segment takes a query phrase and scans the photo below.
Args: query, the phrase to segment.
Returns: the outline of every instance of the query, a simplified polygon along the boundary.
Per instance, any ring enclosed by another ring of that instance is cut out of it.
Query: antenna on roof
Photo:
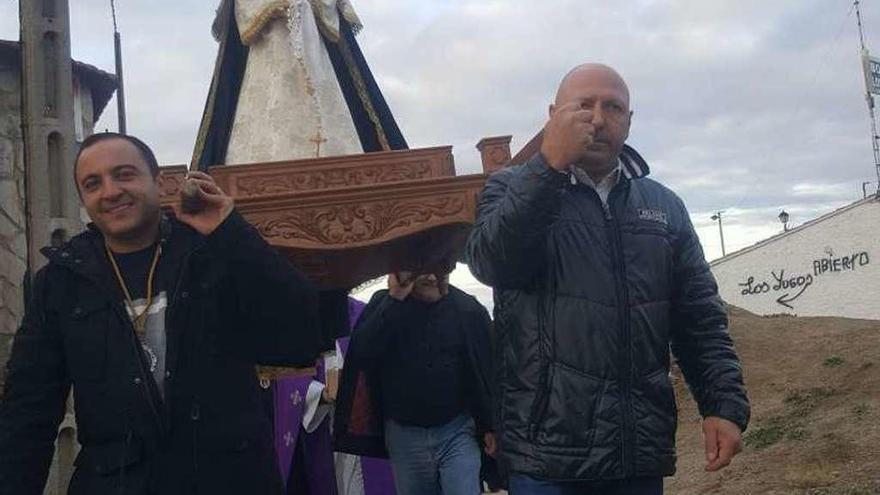
[[[860,0],[854,0],[858,29],[866,88],[866,100],[868,107],[871,125],[872,139],[872,144],[874,159],[874,163],[878,180],[878,193],[880,193],[880,146],[875,114],[874,110],[875,102],[873,94],[880,94],[880,59],[871,57],[866,46],[860,10]]]
[[[114,35],[115,65],[115,70],[117,81],[117,96],[118,132],[121,134],[127,134],[124,83],[122,58],[121,37],[118,29],[116,12],[114,0],[110,0]]]

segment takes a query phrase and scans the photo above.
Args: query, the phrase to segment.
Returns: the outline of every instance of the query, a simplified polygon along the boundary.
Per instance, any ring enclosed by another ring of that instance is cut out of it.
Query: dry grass
[[[847,495],[880,494],[880,322],[831,318],[760,317],[732,307],[731,330],[744,365],[747,386],[753,409],[752,423],[745,437],[746,447],[730,467],[720,473],[705,473],[699,415],[683,383],[677,383],[680,409],[678,474],[667,482],[667,493],[675,495],[695,494],[747,494]]]

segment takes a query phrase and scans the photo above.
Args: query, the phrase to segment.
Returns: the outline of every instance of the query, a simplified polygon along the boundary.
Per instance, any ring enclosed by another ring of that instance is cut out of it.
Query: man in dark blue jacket
[[[151,149],[134,137],[108,133],[86,138],[75,165],[75,183],[93,224],[86,231],[60,247],[43,250],[50,262],[36,274],[30,303],[13,345],[5,391],[0,408],[0,492],[21,495],[42,494],[68,392],[73,388],[80,450],[68,493],[72,495],[217,494],[280,494],[282,490],[272,443],[272,428],[262,406],[254,365],[300,366],[313,364],[321,345],[317,314],[318,298],[314,286],[273,250],[234,208],[233,202],[206,173],[192,172],[188,179],[188,208],[168,217],[160,210],[159,168]]]
[[[728,333],[726,313],[684,204],[672,191],[646,177],[650,169],[634,149],[626,145],[632,116],[627,85],[613,69],[595,63],[575,67],[562,81],[544,130],[541,148],[526,164],[505,169],[491,176],[480,199],[476,224],[467,247],[468,264],[477,278],[496,289],[496,368],[499,384],[496,428],[501,459],[510,472],[510,494],[575,494],[588,493],[644,495],[662,494],[662,477],[675,473],[676,404],[669,378],[670,346],[702,413],[708,471],[722,469],[739,450],[750,413],[739,361]]]

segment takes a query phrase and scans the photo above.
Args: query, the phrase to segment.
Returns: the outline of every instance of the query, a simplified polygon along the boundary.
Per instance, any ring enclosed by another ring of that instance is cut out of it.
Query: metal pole
[[[118,86],[117,94],[118,132],[122,134],[127,134],[124,84],[122,54],[121,41],[121,36],[118,30],[116,18],[115,1],[111,0],[111,4],[114,32],[115,68]]]
[[[862,67],[865,71],[866,101],[868,107],[871,125],[872,139],[872,145],[875,169],[878,180],[878,190],[880,190],[880,143],[878,143],[880,136],[878,136],[875,112],[874,110],[875,102],[868,81],[871,71],[867,71],[867,67]],[[856,13],[860,44],[863,57],[863,61],[868,62],[867,53],[861,16],[860,11],[860,0],[855,0],[854,5]]]
[[[857,19],[858,28],[859,28],[860,41],[860,45],[863,51],[866,48],[860,12],[860,0],[855,0],[854,3]]]
[[[867,198],[867,191],[866,186],[870,184],[869,180],[864,182],[862,182],[863,200]]]
[[[718,211],[710,218],[713,220],[717,220],[719,228],[720,239],[721,241],[722,257],[726,255],[725,245],[724,240],[722,222],[722,211]]]

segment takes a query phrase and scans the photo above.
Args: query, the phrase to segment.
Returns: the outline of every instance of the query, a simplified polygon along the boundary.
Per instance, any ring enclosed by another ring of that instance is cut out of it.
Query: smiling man
[[[90,136],[82,145],[75,164],[75,179],[83,204],[94,224],[61,248],[44,250],[49,264],[36,274],[30,304],[14,342],[0,412],[0,485],[11,494],[36,495],[42,493],[69,390],[73,385],[80,451],[69,490],[70,495],[94,494],[281,493],[280,477],[275,467],[270,424],[263,410],[253,365],[310,366],[319,352],[320,338],[317,322],[317,293],[311,284],[274,251],[236,211],[232,201],[207,174],[193,172],[188,176],[186,210],[167,217],[159,205],[159,168],[152,151],[139,138],[107,133]]]
[[[477,278],[495,289],[500,421],[496,426],[501,460],[511,470],[510,495],[568,495],[583,494],[624,495],[660,495],[663,490],[662,477],[675,473],[676,404],[669,378],[670,346],[703,414],[707,471],[722,469],[738,451],[750,415],[740,365],[727,329],[727,315],[683,202],[670,190],[648,178],[649,165],[627,144],[632,117],[629,90],[621,75],[605,65],[585,64],[570,71],[561,82],[545,128],[540,152],[524,165],[505,169],[489,178],[479,204],[477,221],[467,246],[467,262]]]

